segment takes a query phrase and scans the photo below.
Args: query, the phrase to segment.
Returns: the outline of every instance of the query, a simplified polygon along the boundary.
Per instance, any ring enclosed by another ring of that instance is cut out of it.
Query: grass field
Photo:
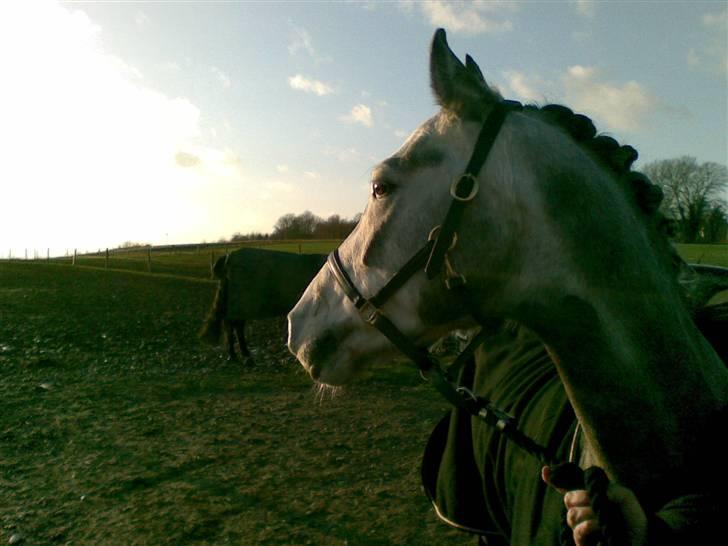
[[[243,246],[298,253],[316,253],[327,254],[339,245],[339,240],[307,240],[305,241],[268,241],[243,243],[240,245],[222,244],[199,246],[189,245],[185,248],[176,248],[152,247],[151,256],[147,248],[128,251],[111,251],[108,262],[104,253],[79,255],[76,259],[76,264],[82,266],[142,272],[149,272],[151,260],[151,272],[155,274],[165,274],[206,279],[210,279],[210,267],[216,258]],[[676,244],[678,251],[688,262],[718,265],[728,268],[728,245],[696,245]],[[50,263],[71,265],[72,257],[51,258]],[[40,258],[40,262],[47,261]]]
[[[699,244],[678,244],[676,246],[681,256],[687,261],[691,263],[697,263],[722,266],[723,267],[728,267],[728,244],[717,245]]]
[[[439,524],[420,488],[419,463],[429,432],[445,410],[445,404],[410,366],[381,366],[334,399],[318,399],[307,376],[284,347],[284,323],[280,320],[253,322],[249,336],[257,362],[252,369],[224,360],[221,350],[200,346],[194,336],[212,299],[215,284],[168,277],[20,262],[0,263],[0,544],[20,535],[23,545],[72,544],[76,545],[369,544],[472,544],[473,538]]]
[[[216,258],[242,247],[264,248],[278,251],[300,253],[316,253],[327,254],[340,244],[340,240],[307,240],[305,241],[267,241],[242,243],[238,245],[224,244],[197,246],[193,245],[179,248],[159,247],[151,247],[151,255],[148,249],[116,250],[111,251],[107,262],[105,253],[77,255],[76,265],[92,267],[148,272],[151,264],[151,272],[201,278],[210,278],[210,267]],[[70,265],[72,261],[71,256],[50,259],[50,263]]]

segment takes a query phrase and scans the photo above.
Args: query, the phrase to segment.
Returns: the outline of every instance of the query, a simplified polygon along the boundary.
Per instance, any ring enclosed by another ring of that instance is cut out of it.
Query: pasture
[[[71,544],[107,545],[268,544],[471,544],[473,539],[439,524],[420,489],[419,462],[428,434],[447,407],[409,366],[383,366],[334,398],[317,396],[310,381],[284,347],[285,324],[280,320],[252,323],[249,336],[258,365],[252,369],[224,360],[223,352],[199,345],[195,334],[213,297],[213,282],[37,263],[0,262],[0,543],[7,543],[14,534],[22,537],[24,545]]]
[[[696,263],[728,267],[728,244],[677,244],[676,246],[682,257],[687,261],[691,263]]]
[[[284,320],[254,321],[248,331],[257,366],[252,368],[226,361],[223,350],[201,346],[195,335],[212,300],[215,284],[200,277],[210,258],[172,253],[164,276],[39,262],[0,262],[0,544],[18,535],[26,545],[67,544],[111,545],[208,544],[472,544],[473,538],[439,524],[420,488],[419,463],[429,433],[448,407],[409,365],[382,364],[334,398],[315,392],[308,377],[286,349]],[[709,249],[682,248],[685,258],[698,262],[693,250],[706,257],[701,262],[727,266],[725,245],[707,258]]]
[[[163,247],[146,247],[127,249],[111,249],[107,260],[105,250],[94,253],[79,254],[76,258],[76,264],[82,266],[142,272],[151,272],[157,274],[167,274],[210,279],[210,267],[216,258],[242,247],[261,248],[286,252],[315,253],[328,253],[340,244],[340,240],[304,240],[300,241],[282,240],[270,240],[268,241],[253,241],[236,243],[199,245],[183,245]],[[51,263],[71,265],[73,259],[72,255],[50,259]]]

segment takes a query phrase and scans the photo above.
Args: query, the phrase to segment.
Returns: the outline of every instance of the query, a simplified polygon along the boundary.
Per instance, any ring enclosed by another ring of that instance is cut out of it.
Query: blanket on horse
[[[439,517],[450,525],[485,537],[490,546],[512,545],[521,546],[559,544],[563,497],[540,480],[541,463],[510,442],[494,428],[455,408],[443,418],[433,431],[425,451],[422,467],[423,486]],[[476,353],[477,366],[465,367],[458,383],[517,418],[517,427],[555,455],[556,460],[580,460],[579,442],[575,442],[576,419],[553,363],[542,342],[525,328],[506,326],[488,336]],[[728,416],[728,407],[703,424],[702,445],[696,445],[694,468],[702,463],[709,469],[710,484],[698,479],[693,482],[695,489],[670,500],[650,517],[652,527],[650,545],[707,544],[722,532],[721,525],[728,511],[726,496],[728,486],[722,451],[714,446],[715,433],[724,432]],[[728,303],[700,308],[695,317],[696,323],[724,361],[727,357],[724,326],[728,323]]]
[[[455,408],[438,425],[428,443],[423,462],[423,484],[440,517],[451,525],[488,537],[490,544],[507,544],[503,537],[518,545],[558,543],[562,497],[540,480],[541,465],[537,460],[510,442],[495,429]],[[485,340],[476,354],[477,367],[466,367],[461,374],[459,384],[488,399],[496,406],[517,417],[518,427],[540,444],[548,447],[558,460],[567,460],[575,430],[576,420],[552,361],[539,338],[524,328],[504,327]],[[543,519],[544,513],[557,516]]]

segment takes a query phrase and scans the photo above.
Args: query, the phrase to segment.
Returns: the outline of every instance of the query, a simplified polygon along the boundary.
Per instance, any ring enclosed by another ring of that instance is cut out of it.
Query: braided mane
[[[669,243],[668,238],[674,235],[674,224],[658,210],[663,199],[663,191],[659,186],[651,182],[647,176],[641,173],[630,169],[638,157],[638,151],[630,145],[620,145],[616,139],[605,135],[598,135],[592,120],[585,115],[575,113],[568,107],[557,104],[549,104],[541,107],[534,105],[523,105],[523,112],[535,112],[546,122],[561,128],[612,172],[618,181],[633,198],[639,209],[644,215],[645,221],[655,227],[658,238],[655,242],[665,250],[671,271],[676,275],[680,275],[686,265],[673,246]]]
[[[657,212],[663,197],[663,193],[660,187],[654,184],[642,173],[631,170],[631,166],[638,157],[638,151],[630,145],[620,145],[618,141],[607,135],[598,135],[595,127],[591,119],[583,114],[577,114],[567,107],[556,104],[549,104],[539,108],[533,105],[524,105],[524,111],[539,112],[546,121],[563,129],[578,143],[586,148],[606,166],[629,188],[641,210],[648,216],[659,216],[658,225],[665,219]]]

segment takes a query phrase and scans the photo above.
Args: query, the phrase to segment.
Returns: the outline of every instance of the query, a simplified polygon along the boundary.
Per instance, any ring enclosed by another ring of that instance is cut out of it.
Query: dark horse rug
[[[540,479],[541,463],[508,440],[496,429],[460,409],[454,409],[438,423],[427,444],[422,465],[423,486],[439,517],[450,525],[482,536],[490,546],[521,546],[558,544],[562,525],[563,497]],[[576,419],[552,360],[540,339],[524,328],[507,323],[484,340],[476,355],[475,361],[462,370],[458,383],[517,418],[519,428],[538,443],[548,448],[558,461],[579,460],[581,447],[576,432]],[[687,494],[662,505],[657,514],[666,534],[649,544],[712,544],[726,516],[724,450],[715,445],[716,438],[725,435],[726,415],[725,411],[705,425],[704,445],[696,446],[696,465],[707,465],[714,470],[714,483],[699,485],[700,495]],[[728,303],[701,308],[695,317],[695,322],[725,362],[727,354]]]

